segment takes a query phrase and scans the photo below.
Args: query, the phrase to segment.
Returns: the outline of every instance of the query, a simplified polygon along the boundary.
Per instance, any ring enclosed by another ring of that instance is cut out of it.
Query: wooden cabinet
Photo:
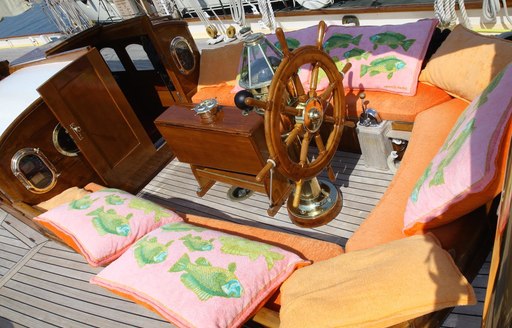
[[[199,184],[198,195],[203,196],[213,184],[218,181],[264,193],[270,194],[270,181],[268,176],[261,182],[256,182],[256,176],[265,165],[268,157],[268,151],[266,145],[263,118],[259,115],[251,111],[246,117],[235,107],[219,106],[214,121],[210,123],[206,123],[192,110],[193,104],[171,106],[161,115],[157,119],[155,123],[174,153],[180,161],[191,164],[192,170]],[[269,214],[275,213],[290,193],[290,185],[287,180],[277,172],[274,172],[273,180],[272,205]]]

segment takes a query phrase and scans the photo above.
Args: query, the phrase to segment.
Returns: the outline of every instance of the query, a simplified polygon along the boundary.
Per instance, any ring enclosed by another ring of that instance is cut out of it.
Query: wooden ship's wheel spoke
[[[320,96],[320,98],[322,101],[326,102],[331,98],[336,87],[336,82],[338,81],[331,82],[328,86]]]
[[[304,135],[303,139],[302,140],[300,152],[300,159],[299,164],[302,168],[303,167],[307,164],[308,158],[307,154],[308,155],[310,140],[310,133],[307,131]]]
[[[319,71],[320,67],[318,62],[314,64],[313,67],[311,75],[310,84],[309,97],[316,97],[317,93],[316,95],[317,84],[318,86]]]

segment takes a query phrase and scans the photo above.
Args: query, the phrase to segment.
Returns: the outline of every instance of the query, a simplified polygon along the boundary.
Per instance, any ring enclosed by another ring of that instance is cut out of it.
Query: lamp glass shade
[[[271,82],[275,72],[281,61],[282,57],[282,53],[267,39],[263,33],[256,33],[247,37],[244,42],[244,46],[242,54],[242,63],[239,84],[242,88],[249,89],[256,89],[268,86]]]

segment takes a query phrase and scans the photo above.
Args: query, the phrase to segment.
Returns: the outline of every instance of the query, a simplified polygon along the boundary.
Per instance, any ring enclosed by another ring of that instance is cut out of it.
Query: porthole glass
[[[66,129],[62,127],[60,123],[56,125],[53,131],[52,139],[55,147],[60,153],[66,156],[71,156],[69,157],[77,156],[79,149],[74,141]]]
[[[173,59],[176,65],[182,74],[186,74],[190,73],[195,67],[195,59],[194,54],[190,45],[186,39],[182,36],[178,36],[171,40],[170,47],[170,51]]]
[[[34,193],[44,193],[52,189],[56,184],[58,175],[55,168],[38,148],[24,148],[15,153],[11,160],[11,169],[13,173],[24,186],[28,190]]]

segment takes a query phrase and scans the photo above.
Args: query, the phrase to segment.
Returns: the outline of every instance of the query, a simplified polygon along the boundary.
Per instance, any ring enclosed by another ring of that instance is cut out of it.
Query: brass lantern
[[[274,74],[282,59],[282,53],[267,39],[263,33],[255,33],[247,37],[244,42],[244,46],[242,54],[242,63],[239,83],[240,87],[247,89],[253,94],[256,99],[265,99],[268,92],[268,88],[273,78]]]

